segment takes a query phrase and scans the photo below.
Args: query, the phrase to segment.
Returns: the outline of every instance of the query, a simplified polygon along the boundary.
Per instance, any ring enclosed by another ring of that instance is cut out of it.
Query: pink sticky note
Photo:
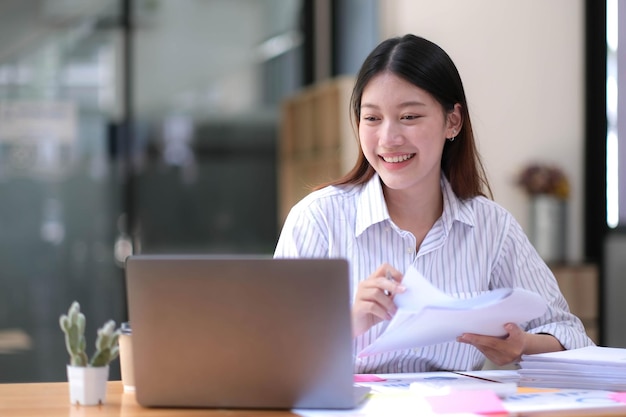
[[[466,413],[489,414],[508,413],[499,397],[493,391],[487,390],[462,390],[450,392],[450,394],[438,396],[429,396],[425,398],[435,413]]]
[[[354,377],[354,382],[380,382],[385,381],[387,380],[383,378],[373,374],[355,374]]]
[[[609,398],[622,403],[626,403],[626,392],[615,392],[617,393],[613,393],[609,394]]]

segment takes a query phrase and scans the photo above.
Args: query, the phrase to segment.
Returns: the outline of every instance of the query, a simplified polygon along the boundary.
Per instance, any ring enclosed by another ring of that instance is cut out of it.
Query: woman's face
[[[426,91],[389,72],[384,72],[374,77],[365,87],[361,99],[361,113],[358,130],[361,147],[366,158],[379,175],[386,186],[394,190],[420,190],[425,185],[439,184],[440,176],[440,163],[446,138],[455,137],[460,127],[461,118],[458,104],[452,113],[444,114],[443,107]]]

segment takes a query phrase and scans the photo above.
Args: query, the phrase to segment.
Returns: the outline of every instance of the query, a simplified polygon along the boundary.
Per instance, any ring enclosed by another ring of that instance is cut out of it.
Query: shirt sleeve
[[[328,258],[328,235],[324,226],[326,224],[325,217],[320,209],[316,209],[313,204],[303,200],[295,205],[288,214],[279,237],[274,254],[274,258]]]
[[[508,225],[500,254],[497,259],[493,274],[494,283],[498,286],[520,287],[537,293],[545,299],[548,305],[545,315],[526,323],[524,330],[530,333],[546,333],[554,336],[567,350],[588,346],[594,344],[588,336],[580,319],[570,312],[569,307],[552,272],[529,241],[518,222],[510,215]]]

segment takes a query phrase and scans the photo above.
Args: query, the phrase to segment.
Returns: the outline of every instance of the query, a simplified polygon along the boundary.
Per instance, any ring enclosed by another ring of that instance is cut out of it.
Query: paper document
[[[590,346],[577,349],[523,356],[520,365],[520,386],[553,387],[576,389],[592,389],[614,391],[626,391],[626,349],[600,346]]]
[[[398,308],[397,312],[381,335],[371,344],[359,352],[359,356],[367,356],[384,352],[418,347],[453,341],[463,333],[473,333],[492,336],[505,336],[504,324],[511,322],[521,324],[538,317],[545,313],[547,305],[544,299],[537,294],[520,288],[500,288],[469,299],[457,299],[446,294],[430,284],[415,268],[409,267],[401,283],[406,287],[406,292],[395,295],[394,301]]]
[[[620,372],[624,373],[626,369],[626,348],[595,346],[588,346],[582,348],[553,352],[529,355],[523,355],[522,360],[524,365],[532,363],[543,363],[549,366],[560,363],[566,364],[574,366],[579,365],[591,365],[608,366],[612,368],[623,368]]]

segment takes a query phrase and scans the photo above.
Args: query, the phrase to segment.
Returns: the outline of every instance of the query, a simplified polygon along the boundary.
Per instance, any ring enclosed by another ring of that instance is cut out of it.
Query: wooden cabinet
[[[346,76],[333,79],[309,87],[284,101],[281,107],[281,127],[278,151],[278,223],[280,227],[292,206],[310,192],[313,186],[335,179],[349,171],[356,161],[358,146],[355,132],[351,122],[349,105],[350,97],[354,81],[353,77]]]
[[[582,264],[578,265],[549,265],[554,274],[561,290],[569,305],[571,312],[580,318],[584,325],[588,335],[595,343],[599,343],[598,327],[599,323],[598,317],[599,309],[598,305],[599,275],[597,266],[592,264]]]

